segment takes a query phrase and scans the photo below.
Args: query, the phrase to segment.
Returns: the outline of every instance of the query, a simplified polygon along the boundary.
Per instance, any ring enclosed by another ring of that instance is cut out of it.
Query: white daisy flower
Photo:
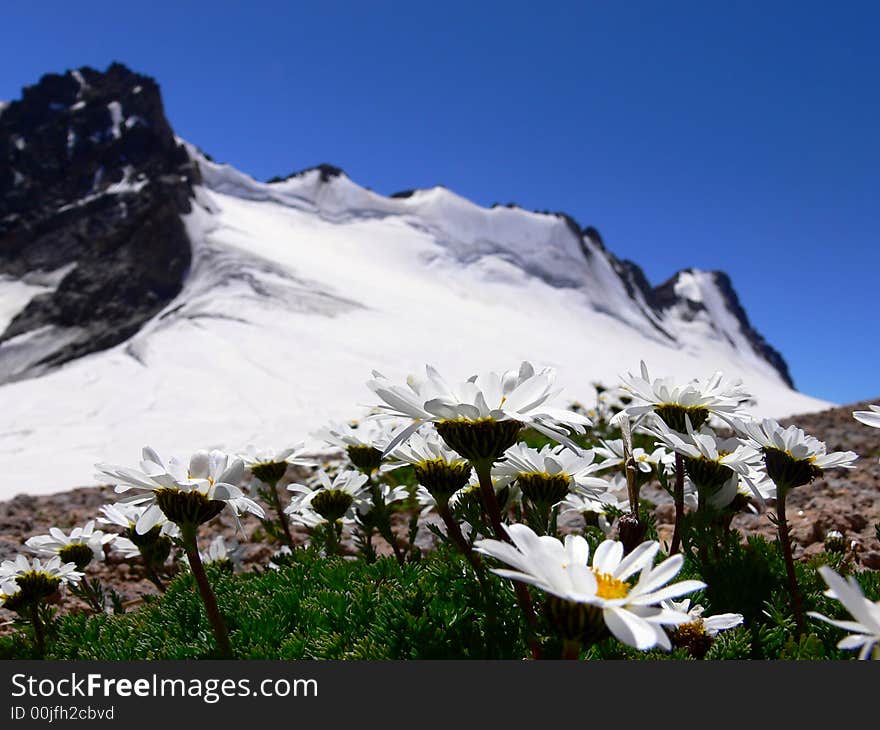
[[[404,501],[410,497],[410,489],[405,485],[400,485],[393,487],[385,483],[381,483],[373,486],[371,490],[371,499],[359,501],[355,507],[360,522],[364,525],[375,525],[376,523],[369,518],[370,513],[376,508],[377,501],[380,508],[385,507],[395,502]]]
[[[853,468],[858,455],[851,451],[827,453],[825,444],[794,425],[784,428],[773,419],[765,419],[761,421],[737,421],[733,424],[754,446],[762,451],[767,472],[780,489],[788,489],[807,484],[824,470],[835,468]]]
[[[294,520],[301,524],[312,527],[323,522],[335,523],[340,521],[344,524],[354,522],[359,508],[364,504],[369,508],[371,499],[367,475],[353,470],[342,471],[336,474],[332,480],[325,471],[320,470],[315,474],[315,485],[299,484],[288,485],[287,489],[295,495],[285,511]]]
[[[142,556],[146,559],[153,559],[157,564],[164,563],[170,544],[161,542],[180,537],[180,528],[162,515],[162,520],[154,526],[155,534],[150,531],[144,535],[139,535],[136,531],[136,525],[148,506],[121,502],[120,503],[104,505],[99,509],[102,515],[97,518],[98,523],[120,526],[125,532],[121,535],[117,535],[112,543],[113,548],[125,558],[129,560]],[[140,542],[140,547],[135,541]]]
[[[271,570],[279,570],[282,568],[275,561],[291,555],[293,554],[293,550],[287,545],[283,545],[273,553],[272,558],[267,565],[267,568]]]
[[[851,576],[844,579],[828,566],[822,566],[817,570],[830,588],[824,594],[838,600],[847,610],[854,620],[838,620],[829,618],[817,612],[808,612],[809,616],[823,621],[852,633],[839,641],[838,648],[846,650],[860,649],[859,659],[880,658],[880,649],[874,647],[880,642],[880,602],[873,602],[865,597],[857,581]]]
[[[651,453],[647,452],[644,448],[635,447],[632,452],[635,465],[640,474],[647,476],[656,471],[669,471],[674,464],[674,455],[662,446],[658,446]],[[622,438],[611,440],[600,440],[600,446],[592,448],[595,456],[602,458],[598,465],[598,471],[605,471],[614,467],[622,468],[625,460],[624,447]]]
[[[720,508],[729,505],[738,494],[742,478],[754,474],[761,462],[760,452],[736,438],[720,438],[710,429],[704,426],[700,431],[695,431],[686,415],[685,420],[686,434],[671,430],[663,421],[657,421],[651,431],[665,445],[683,457],[685,471],[692,486],[711,507]],[[755,496],[761,500],[761,495],[756,491]]]
[[[386,448],[386,453],[425,423],[435,422],[442,439],[453,449],[472,462],[497,459],[509,447],[514,444],[522,426],[530,426],[552,438],[577,448],[570,440],[569,432],[582,433],[592,424],[586,416],[551,405],[559,391],[554,389],[555,373],[550,367],[537,372],[529,362],[523,362],[518,370],[501,373],[489,372],[473,376],[466,381],[450,386],[433,367],[427,366],[425,380],[410,376],[405,387],[394,384],[376,371],[368,385],[385,403],[378,407],[387,414],[412,420],[411,425],[399,432]]]
[[[104,560],[104,547],[116,538],[115,534],[104,532],[95,528],[95,521],[91,520],[82,527],[75,527],[68,535],[56,527],[49,528],[49,535],[41,535],[30,537],[24,545],[39,557],[50,558],[57,555],[61,558],[62,562],[74,562],[79,570],[83,570],[93,559],[99,561]]]
[[[433,429],[429,429],[412,434],[407,441],[399,444],[389,454],[390,464],[397,466],[408,464],[414,466],[427,462],[439,460],[451,464],[465,464],[467,460],[451,449],[445,443]]]
[[[613,519],[608,520],[607,513],[608,508],[613,507],[627,512],[629,508],[627,501],[620,502],[612,493],[607,492],[598,497],[593,497],[584,493],[576,493],[572,492],[567,495],[559,505],[560,514],[563,515],[575,513],[581,515],[587,524],[599,527],[606,536],[611,535]]]
[[[726,421],[742,412],[743,404],[752,397],[744,388],[741,380],[726,381],[721,372],[717,372],[704,382],[694,380],[686,384],[676,384],[672,378],[659,378],[652,381],[644,361],[641,361],[641,377],[629,373],[625,376],[621,376],[626,390],[630,392],[636,402],[625,409],[624,413],[631,417],[638,417],[650,412],[656,413],[671,428],[680,432],[685,432],[684,416],[689,416],[693,425],[699,429],[712,413]]]
[[[662,626],[683,624],[690,617],[685,613],[664,608],[661,602],[706,587],[703,582],[691,580],[665,585],[680,571],[684,559],[680,554],[668,558],[657,566],[652,565],[660,546],[657,542],[644,542],[624,558],[624,544],[608,539],[599,545],[590,564],[588,543],[581,536],[567,535],[564,543],[551,536],[538,536],[525,525],[515,524],[506,528],[512,543],[486,539],[475,542],[475,549],[511,566],[515,569],[493,569],[499,576],[533,585],[563,601],[550,602],[549,613],[559,626],[567,626],[577,637],[596,628],[596,618],[621,642],[642,650],[658,646],[668,650],[672,645]],[[576,619],[578,607],[586,610]]]
[[[240,454],[238,457],[257,479],[264,482],[274,484],[283,477],[289,466],[314,466],[316,461],[303,455],[304,443],[298,443],[284,449],[278,450],[267,447],[259,448],[252,444],[248,445],[244,453]]]
[[[516,480],[521,490],[528,495],[530,485],[538,488],[549,487],[551,482],[557,482],[560,488],[559,498],[551,501],[556,502],[561,501],[568,492],[575,490],[594,495],[598,495],[607,491],[610,485],[606,480],[593,476],[602,466],[594,461],[594,453],[590,450],[575,452],[563,446],[548,444],[539,450],[522,443],[518,443],[508,449],[501,460],[493,467],[492,476],[501,488]],[[532,485],[532,481],[542,483]]]
[[[8,599],[12,598],[19,593],[19,588],[16,582],[11,579],[8,579],[0,581],[0,608],[4,607]]]
[[[686,613],[690,619],[689,624],[683,624],[679,629],[694,623],[709,637],[715,637],[719,632],[731,629],[743,624],[744,618],[742,614],[734,613],[726,613],[709,616],[704,615],[705,610],[699,603],[692,606],[689,597],[678,602],[671,600],[664,601],[663,605],[668,609]]]
[[[392,430],[388,423],[381,423],[374,418],[359,422],[330,424],[312,433],[312,437],[321,440],[327,444],[344,450],[354,466],[364,473],[370,474],[377,469],[381,469],[384,453],[392,439]]]
[[[345,423],[331,423],[313,432],[311,436],[322,441],[327,444],[344,450],[351,446],[358,447],[378,448],[380,452],[384,450],[390,440],[390,433],[385,424],[380,423],[373,419],[368,418],[364,420]]]
[[[686,649],[694,658],[703,659],[714,642],[715,638],[719,632],[734,628],[742,624],[744,619],[741,614],[733,613],[718,614],[713,616],[705,616],[703,607],[699,605],[690,606],[690,599],[685,599],[679,602],[669,600],[662,602],[665,608],[686,613],[690,620],[676,627],[671,635],[674,646]]]
[[[234,572],[239,572],[242,567],[242,562],[244,550],[236,540],[231,540],[227,543],[222,535],[218,535],[214,537],[206,551],[200,551],[200,556],[202,560],[203,564],[216,563],[229,564]]]
[[[447,446],[433,429],[412,434],[407,442],[399,444],[389,455],[389,468],[394,469],[404,465],[412,465],[417,482],[431,494],[433,500],[440,500],[445,506],[454,494],[463,488],[470,482],[472,475],[472,468],[469,462]]]
[[[880,428],[880,406],[876,405],[869,405],[869,411],[854,411],[853,416],[856,420],[866,425],[877,428]]]
[[[856,420],[866,425],[876,428],[880,428],[880,406],[876,405],[869,405],[869,411],[854,411],[853,416]]]
[[[122,502],[102,506],[99,510],[101,514],[97,519],[99,523],[107,525],[115,525],[127,530],[133,530],[146,509],[148,505],[142,505]],[[164,516],[156,526],[160,527],[160,534],[173,538],[180,536],[180,530],[174,523],[169,521]]]
[[[136,524],[137,534],[145,534],[166,517],[177,524],[200,524],[213,518],[225,507],[229,508],[237,522],[239,513],[250,512],[261,518],[265,516],[261,507],[245,495],[239,487],[244,471],[243,460],[236,458],[230,464],[228,455],[220,451],[199,451],[192,455],[187,465],[172,457],[166,466],[154,450],[145,446],[140,470],[98,463],[99,477],[109,479],[119,494],[133,489],[139,493],[127,500],[132,503],[149,505]]]
[[[725,467],[738,474],[748,474],[751,468],[760,462],[760,454],[737,438],[721,439],[710,429],[704,427],[699,431],[695,431],[686,416],[686,434],[674,431],[661,421],[654,424],[651,433],[659,438],[671,450],[687,458],[714,462]]]
[[[63,563],[60,557],[56,556],[46,560],[37,557],[30,559],[20,554],[12,560],[7,560],[0,563],[0,582],[6,583],[15,582],[20,589],[24,590],[28,581],[35,577],[45,579],[54,584],[56,589],[60,584],[76,584],[82,579],[84,574],[78,570],[73,562]]]

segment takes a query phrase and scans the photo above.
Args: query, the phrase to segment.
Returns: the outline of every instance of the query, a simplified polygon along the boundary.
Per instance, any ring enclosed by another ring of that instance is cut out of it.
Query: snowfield
[[[0,498],[94,484],[93,465],[97,460],[136,464],[141,446],[151,444],[164,456],[205,448],[242,449],[249,443],[283,446],[302,439],[330,419],[354,419],[376,401],[365,385],[373,368],[396,380],[431,363],[451,378],[463,378],[479,370],[516,368],[523,359],[557,368],[565,397],[592,405],[594,380],[616,386],[620,372],[636,371],[644,358],[653,376],[702,377],[718,370],[743,378],[757,398],[756,414],[778,417],[823,409],[830,404],[790,390],[776,371],[749,346],[709,276],[697,271],[682,277],[675,293],[706,308],[691,320],[672,307],[662,319],[627,291],[604,251],[576,237],[563,218],[510,208],[483,209],[442,188],[419,191],[406,198],[385,198],[360,187],[344,176],[324,178],[318,169],[276,184],[265,184],[201,158],[204,182],[185,221],[194,247],[193,266],[180,296],[127,343],[83,358],[41,376],[0,386]],[[37,290],[0,281],[0,317],[7,318]]]

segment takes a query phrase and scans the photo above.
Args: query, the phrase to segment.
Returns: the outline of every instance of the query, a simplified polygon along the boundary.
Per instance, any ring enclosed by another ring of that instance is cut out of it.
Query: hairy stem
[[[35,600],[30,604],[30,616],[34,631],[35,643],[35,647],[38,655],[41,659],[45,653],[45,633],[43,624],[39,614],[39,602]]]
[[[145,561],[145,572],[147,577],[157,588],[163,595],[166,591],[166,587],[153,566]]]
[[[503,526],[500,510],[491,479],[491,461],[480,461],[471,463],[478,478],[484,507],[491,521],[496,538],[512,544],[512,540]],[[540,655],[540,647],[534,636],[537,630],[537,620],[531,595],[526,585],[518,581],[513,581],[518,601],[527,623],[530,634],[528,641],[534,658],[538,659]]]
[[[287,546],[292,550],[295,546],[290,529],[288,517],[284,510],[277,488],[278,480],[272,482],[268,482],[269,489],[268,490],[269,497],[277,516],[284,535],[284,540]]]
[[[797,633],[802,634],[805,628],[803,612],[802,599],[796,575],[788,523],[787,523],[785,506],[786,490],[778,487],[777,502],[777,517],[778,537],[783,553],[792,602],[792,607],[797,627]]]
[[[493,529],[496,539],[511,542],[510,538],[503,526],[502,517],[500,509],[491,479],[491,469],[492,463],[488,461],[473,462],[474,469],[478,477],[482,502]]]
[[[674,489],[674,504],[675,508],[674,527],[670,551],[670,556],[680,552],[682,535],[681,537],[682,523],[684,512],[684,457],[680,454],[676,453],[675,463],[676,475],[676,479]]]
[[[226,625],[220,613],[214,593],[209,582],[198,550],[196,536],[196,527],[192,525],[181,525],[182,541],[190,566],[208,615],[219,651],[224,658],[232,658],[232,650]]]
[[[382,498],[378,481],[375,481],[372,474],[368,474],[368,478],[372,495],[373,508],[377,513],[378,517],[377,524],[377,528],[380,534],[383,538],[390,546],[399,565],[403,566],[405,563],[405,554],[401,551],[391,525],[390,516],[387,506]]]

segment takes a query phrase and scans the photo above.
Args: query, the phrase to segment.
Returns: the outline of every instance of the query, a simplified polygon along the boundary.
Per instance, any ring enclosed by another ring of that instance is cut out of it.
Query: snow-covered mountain
[[[522,359],[556,367],[570,398],[589,402],[595,380],[610,384],[645,359],[653,374],[703,378],[716,369],[744,378],[756,396],[758,413],[777,416],[820,409],[827,404],[794,391],[784,360],[752,327],[725,273],[685,270],[653,288],[636,264],[611,255],[595,228],[582,229],[571,217],[507,207],[483,208],[441,187],[384,197],[360,186],[338,169],[325,165],[265,184],[213,160],[172,135],[155,82],[116,64],[103,73],[88,68],[44,78],[10,105],[0,105],[0,475],[0,498],[22,491],[43,492],[91,483],[95,460],[133,462],[145,442],[170,455],[202,447],[242,448],[249,442],[279,445],[302,439],[327,420],[357,417],[374,398],[364,385],[373,368],[398,379],[430,362],[456,378],[483,369],[515,368]]]

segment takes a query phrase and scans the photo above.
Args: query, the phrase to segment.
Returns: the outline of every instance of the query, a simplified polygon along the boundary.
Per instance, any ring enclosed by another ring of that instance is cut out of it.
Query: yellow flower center
[[[597,590],[596,595],[601,598],[608,599],[615,599],[627,597],[630,586],[627,582],[618,579],[609,573],[604,573],[592,568],[597,584]]]

